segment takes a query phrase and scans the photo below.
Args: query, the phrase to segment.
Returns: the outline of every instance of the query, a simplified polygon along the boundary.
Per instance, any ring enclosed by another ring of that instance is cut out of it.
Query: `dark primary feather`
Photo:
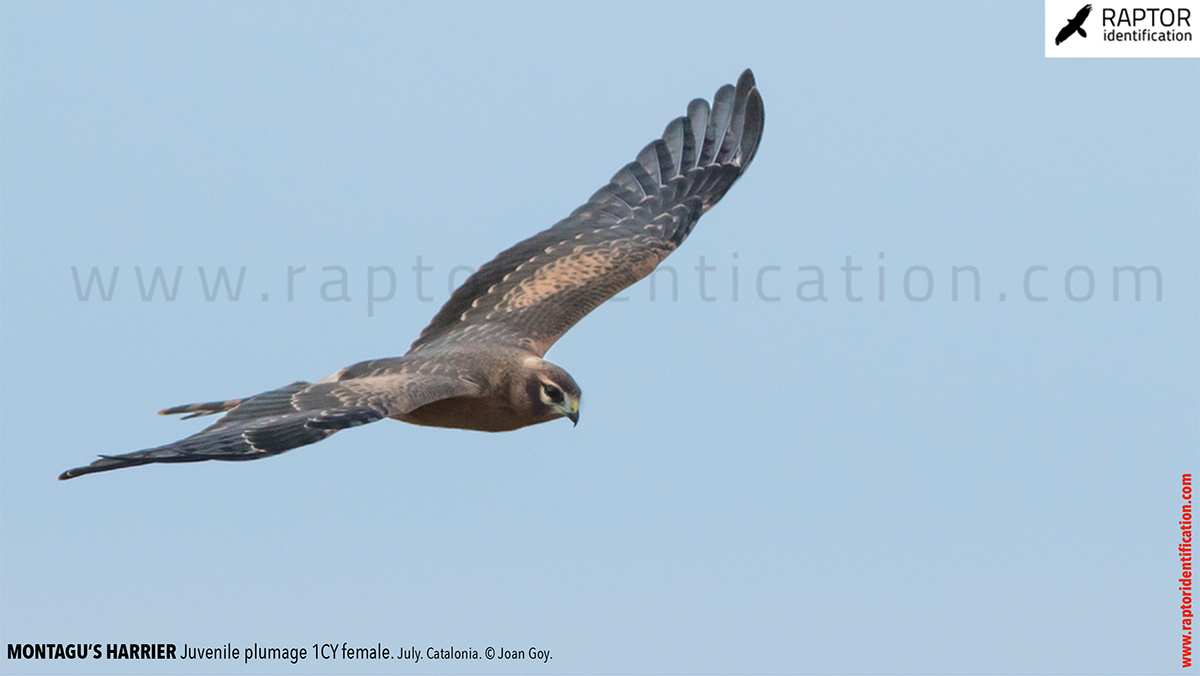
[[[181,419],[185,420],[214,414],[222,412],[228,411],[245,401],[244,399],[233,399],[233,400],[199,403],[185,405],[167,408],[159,411],[159,415],[173,415],[187,413]]]
[[[313,383],[301,381],[244,399],[173,407],[160,412],[166,414],[190,413],[189,417],[229,410],[222,418],[200,432],[167,445],[115,456],[103,456],[89,465],[68,470],[58,477],[63,480],[91,473],[151,463],[178,463],[211,460],[241,461],[267,457],[323,440],[338,430],[374,422],[392,414],[409,412],[427,403],[448,397],[472,394],[478,387],[462,373],[442,366],[393,359],[367,362],[343,369],[333,381]]]
[[[745,71],[735,87],[727,84],[715,94],[712,106],[698,98],[687,107],[687,115],[670,122],[660,140],[653,141],[584,204],[562,221],[499,254],[461,285],[413,343],[410,355],[435,345],[479,342],[523,347],[541,355],[576,322],[607,299],[648,274],[688,236],[697,219],[718,201],[752,162],[763,131],[763,105],[750,70]]]

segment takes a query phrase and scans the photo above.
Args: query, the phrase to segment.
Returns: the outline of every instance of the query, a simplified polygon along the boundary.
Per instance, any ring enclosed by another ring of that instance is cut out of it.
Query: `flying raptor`
[[[1077,31],[1081,37],[1086,38],[1087,34],[1082,27],[1082,25],[1091,12],[1092,4],[1087,4],[1077,12],[1074,18],[1069,20],[1067,24],[1058,33],[1055,39],[1055,44],[1059,45]]]
[[[702,215],[718,202],[751,163],[760,142],[764,121],[763,104],[750,69],[736,83],[719,88],[712,101],[692,100],[684,116],[676,119],[588,201],[558,223],[500,253],[458,287],[404,356],[367,361],[349,366],[315,383],[301,381],[246,398],[172,407],[158,412],[163,415],[184,414],[186,418],[224,413],[216,423],[191,436],[166,445],[100,459],[60,474],[59,479],[152,463],[178,463],[210,460],[241,461],[268,457],[323,440],[338,431],[387,418],[420,425],[488,431],[507,431],[564,417],[578,423],[581,389],[566,371],[542,358],[550,347],[579,320],[612,296],[645,276],[682,243]]]

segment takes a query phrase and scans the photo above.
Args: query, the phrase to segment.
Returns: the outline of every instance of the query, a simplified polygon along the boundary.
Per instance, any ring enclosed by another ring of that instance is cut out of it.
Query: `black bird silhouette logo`
[[[1077,12],[1074,18],[1069,20],[1067,24],[1058,33],[1055,40],[1055,44],[1058,45],[1069,38],[1077,31],[1081,37],[1086,38],[1087,35],[1082,26],[1092,10],[1092,4],[1087,4]]]

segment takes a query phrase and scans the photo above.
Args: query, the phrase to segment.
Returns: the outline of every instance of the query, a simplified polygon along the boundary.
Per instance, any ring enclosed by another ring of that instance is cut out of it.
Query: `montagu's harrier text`
[[[64,472],[59,479],[144,464],[216,460],[237,461],[264,458],[325,439],[337,431],[387,418],[422,425],[490,431],[512,430],[562,417],[578,422],[580,389],[568,372],[542,359],[547,350],[582,317],[623,289],[647,275],[686,238],[699,218],[718,201],[748,167],[759,145],[764,123],[763,103],[748,69],[735,86],[725,85],[716,92],[711,106],[700,98],[689,103],[686,115],[669,123],[661,139],[653,141],[586,202],[562,221],[497,255],[455,291],[404,356],[357,363],[315,383],[298,382],[246,398],[168,408],[160,414],[187,414],[185,418],[225,413],[215,424],[175,443],[121,455],[103,456],[89,465]]]

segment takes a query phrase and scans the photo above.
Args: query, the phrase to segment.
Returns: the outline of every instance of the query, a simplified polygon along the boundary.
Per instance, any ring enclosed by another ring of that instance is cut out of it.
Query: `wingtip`
[[[109,469],[113,469],[116,467],[109,467],[97,464],[110,459],[110,456],[99,455],[99,459],[88,465],[69,469],[61,473],[58,477],[58,481],[63,481],[99,471],[103,471]]]
[[[63,472],[58,476],[58,480],[63,481],[84,475],[146,464],[153,461],[137,458],[132,459],[127,457],[99,454],[98,459],[87,465],[70,469]]]
[[[737,89],[748,88],[752,88],[756,86],[755,78],[751,69],[748,68],[743,71],[738,80],[737,85]]]
[[[762,100],[758,91],[753,89],[748,98],[741,141],[740,160],[743,168],[748,167],[756,155],[761,139],[765,122],[765,114]]]

